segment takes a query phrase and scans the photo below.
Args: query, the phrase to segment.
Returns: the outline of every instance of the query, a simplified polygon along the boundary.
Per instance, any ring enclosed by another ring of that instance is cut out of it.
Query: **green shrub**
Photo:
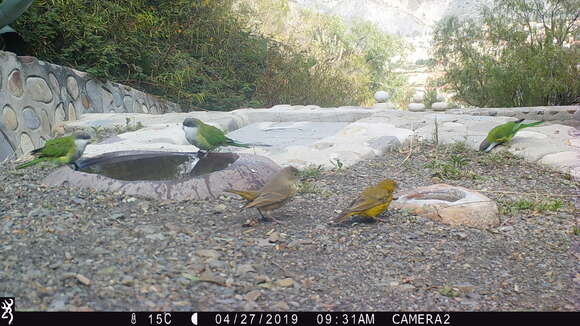
[[[281,103],[298,104],[315,104],[323,106],[354,105],[370,103],[375,90],[386,89],[393,92],[404,84],[404,79],[392,72],[396,57],[404,54],[404,47],[400,39],[381,33],[375,25],[359,22],[349,28],[338,18],[301,11],[295,17],[301,22],[294,33],[288,32],[289,28],[284,15],[290,13],[288,1],[258,0],[190,0],[158,1],[150,0],[116,1],[37,0],[16,22],[15,27],[30,45],[32,55],[46,61],[88,72],[97,77],[125,84],[178,103],[187,111],[198,108],[213,110],[229,110],[244,107],[262,107]]]
[[[580,80],[577,65],[580,61],[580,51],[578,47],[568,47],[569,43],[579,36],[579,22],[580,2],[568,0],[495,0],[492,7],[483,7],[480,20],[461,20],[456,17],[448,17],[439,22],[434,31],[434,58],[446,74],[440,81],[456,94],[456,99],[470,105],[485,107],[503,107],[549,105],[568,105],[580,102]]]

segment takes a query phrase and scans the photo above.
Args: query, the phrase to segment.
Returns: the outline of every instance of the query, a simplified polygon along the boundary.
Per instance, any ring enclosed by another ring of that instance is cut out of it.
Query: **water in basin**
[[[224,169],[237,160],[239,156],[233,153],[209,153],[204,157],[199,159],[197,153],[193,152],[171,152],[149,151],[124,151],[107,153],[91,158],[78,161],[77,163],[79,170],[83,172],[102,175],[110,178],[129,181],[142,180],[178,180],[190,177],[199,177],[217,171]]]

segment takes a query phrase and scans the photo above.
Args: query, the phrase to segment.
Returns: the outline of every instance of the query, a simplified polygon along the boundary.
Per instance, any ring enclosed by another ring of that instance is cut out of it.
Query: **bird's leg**
[[[209,152],[207,151],[205,152],[201,150],[198,150],[197,155],[198,158],[201,159],[205,158],[208,154]]]
[[[277,219],[272,216],[271,211],[266,211],[266,215],[268,220],[273,221],[275,223],[282,224],[286,224],[286,222],[283,222]],[[262,215],[263,217],[265,216],[263,215]]]
[[[381,223],[386,223],[387,221],[387,220],[377,217],[373,217],[374,220]]]

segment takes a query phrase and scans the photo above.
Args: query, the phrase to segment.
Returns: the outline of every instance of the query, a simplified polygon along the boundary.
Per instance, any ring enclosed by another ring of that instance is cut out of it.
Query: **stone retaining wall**
[[[18,156],[40,146],[61,129],[65,121],[75,120],[85,113],[122,112],[148,113],[156,114],[181,111],[178,105],[121,84],[100,81],[88,74],[73,69],[44,62],[32,57],[17,56],[9,52],[0,51],[0,162],[14,155]]]
[[[456,109],[448,110],[447,112],[455,114],[465,114],[479,116],[501,116],[514,117],[520,119],[524,119],[550,121],[556,121],[567,124],[580,125],[580,106],[540,106],[536,107],[526,107],[504,108],[485,108],[463,109]]]

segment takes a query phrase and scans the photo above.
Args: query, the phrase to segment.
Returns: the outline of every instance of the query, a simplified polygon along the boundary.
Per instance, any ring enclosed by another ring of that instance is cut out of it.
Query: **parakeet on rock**
[[[518,131],[524,128],[535,126],[544,122],[540,121],[526,124],[523,123],[524,119],[520,119],[520,120],[508,122],[504,124],[495,127],[489,132],[487,136],[480,145],[479,149],[480,151],[489,152],[496,146],[503,143],[508,142],[513,138]]]

